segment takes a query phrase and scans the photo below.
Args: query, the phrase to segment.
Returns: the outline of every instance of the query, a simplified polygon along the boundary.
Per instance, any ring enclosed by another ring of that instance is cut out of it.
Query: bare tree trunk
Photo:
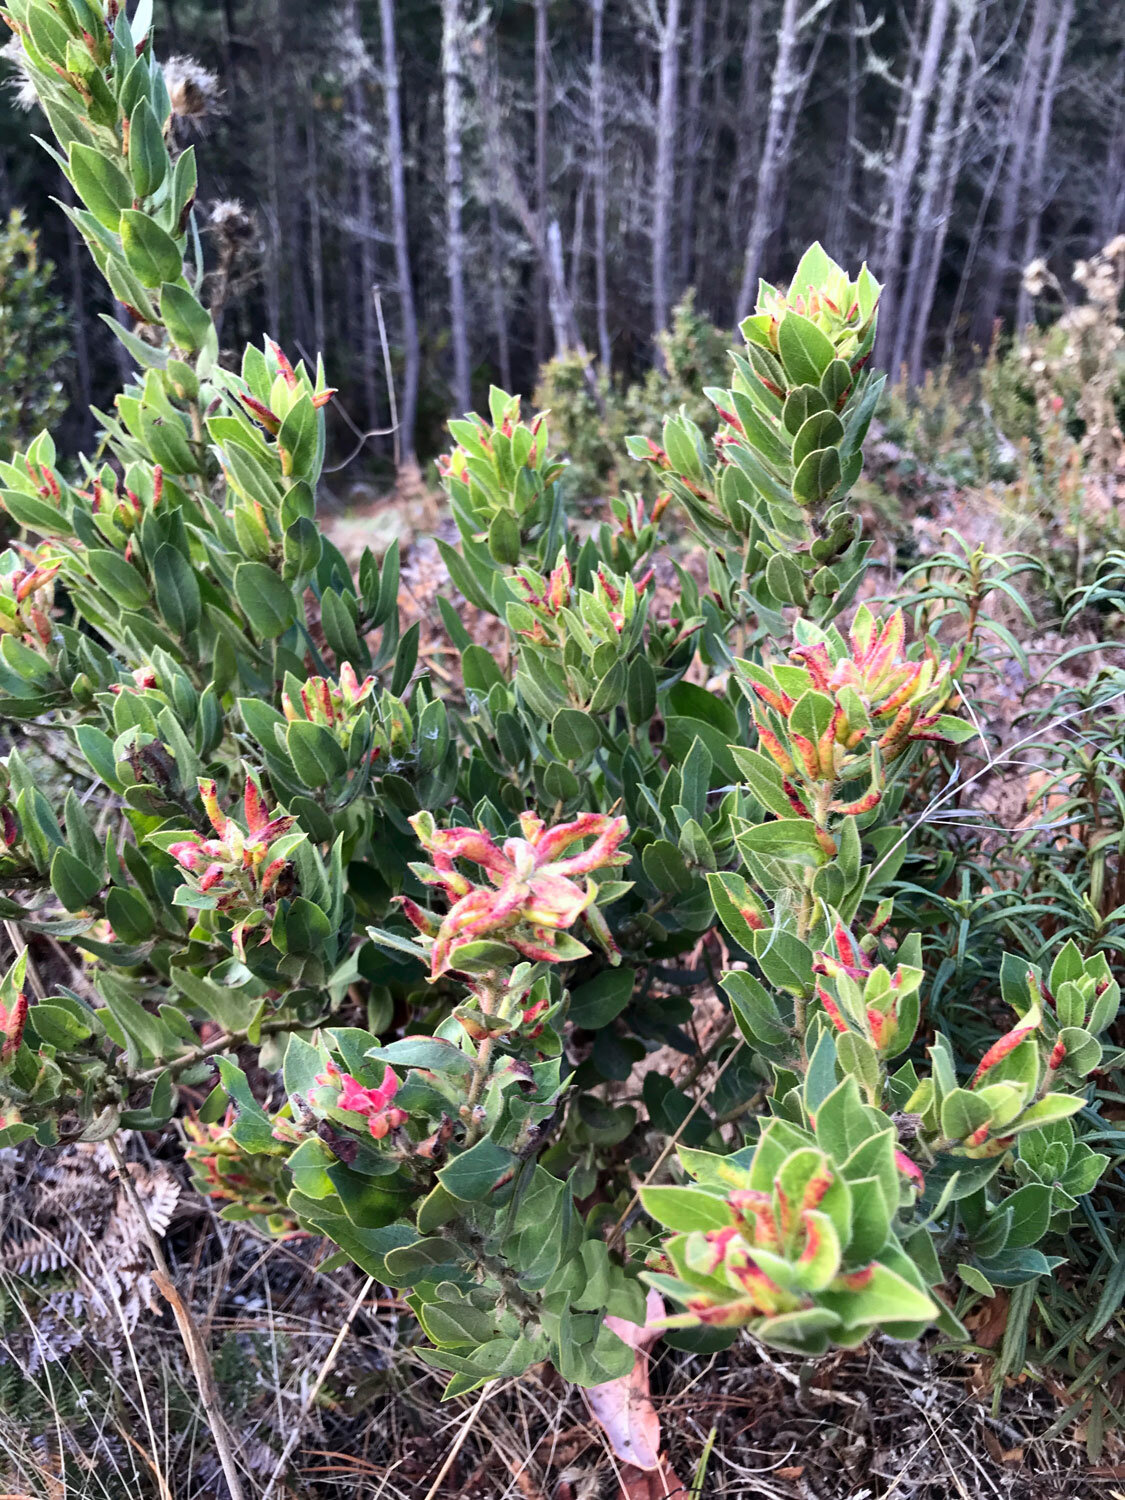
[[[707,107],[711,128],[704,138],[707,149],[697,201],[698,205],[693,240],[694,271],[693,280],[703,305],[712,305],[729,295],[729,269],[722,254],[715,249],[733,244],[741,250],[742,228],[734,223],[729,206],[729,161],[723,147],[723,133],[726,129],[730,110],[725,74],[728,51],[730,0],[719,0],[712,45],[708,52],[708,71],[712,80]],[[720,181],[728,186],[725,198],[719,187]]]
[[[494,54],[476,82],[485,92],[486,103],[484,146],[489,188],[488,218],[489,237],[490,298],[496,354],[501,386],[507,393],[512,391],[512,377],[508,323],[508,301],[504,275],[504,256],[500,209],[503,193],[501,164],[498,157],[499,145],[491,122],[499,116],[497,89],[498,66]]]
[[[938,98],[922,182],[922,194],[915,216],[909,263],[903,284],[896,325],[892,331],[894,340],[890,369],[897,374],[906,359],[908,343],[914,347],[924,262],[934,236],[940,232],[944,239],[944,226],[939,229],[935,210],[947,179],[955,126],[954,114],[964,61],[970,40],[975,0],[955,0],[957,14],[952,48],[947,56],[938,87]],[[911,359],[910,378],[916,380],[919,374]]]
[[[589,173],[584,171],[578,185],[575,202],[573,229],[571,243],[569,286],[569,297],[572,307],[578,306],[580,296],[581,268],[584,254],[586,203],[589,184]]]
[[[569,332],[574,319],[568,292],[563,256],[561,230],[557,220],[552,219],[548,227],[547,238],[547,255],[550,310],[556,355],[566,354],[570,343]]]
[[[939,68],[942,48],[949,18],[950,0],[933,0],[924,46],[912,87],[904,101],[907,107],[901,147],[892,168],[889,221],[881,270],[884,281],[880,312],[879,355],[885,358],[892,339],[900,338],[898,304],[902,274],[901,259],[907,227],[907,217],[922,146],[923,132]],[[892,364],[892,375],[897,377],[897,365]]]
[[[442,0],[443,27],[442,42],[442,60],[444,84],[445,185],[447,204],[447,235],[446,258],[450,295],[451,336],[454,355],[453,393],[458,412],[468,412],[471,407],[470,371],[464,277],[462,130],[462,70],[461,43],[462,18],[460,0]]]
[[[269,334],[276,339],[281,339],[281,200],[279,176],[277,109],[277,81],[280,68],[280,19],[277,0],[265,0],[260,30],[262,86],[261,91],[266,103],[266,206],[269,240],[265,278],[266,314]]]
[[[536,255],[533,289],[535,304],[535,359],[537,370],[547,358],[546,336],[547,330],[547,300],[546,269],[548,218],[548,184],[547,153],[549,108],[548,97],[548,65],[549,59],[548,0],[535,0],[535,196],[537,235],[535,247]]]
[[[502,136],[498,103],[488,83],[488,64],[480,53],[473,51],[467,54],[467,62],[472,71],[476,94],[480,101],[490,158],[496,165],[500,187],[530,244],[534,245],[537,232],[537,217],[528,199],[513,164],[516,154]],[[596,404],[601,408],[603,404],[590,357],[583,344],[571,304],[562,261],[561,234],[556,220],[549,225],[545,263],[555,335],[562,349],[574,347],[582,363],[584,377]]]
[[[739,245],[745,233],[745,209],[754,177],[753,160],[758,141],[761,113],[759,107],[759,90],[762,48],[762,17],[765,0],[748,0],[746,7],[746,29],[741,56],[741,74],[735,128],[735,158],[731,181],[728,208],[731,229]]]
[[[977,0],[957,0],[960,8],[958,37],[967,71],[961,90],[961,100],[952,149],[947,155],[939,198],[935,205],[932,232],[926,235],[923,220],[918,221],[927,254],[924,274],[911,315],[912,333],[909,356],[909,365],[912,380],[917,383],[921,380],[925,345],[931,319],[957,183],[960,176],[965,142],[972,124],[982,70],[974,55],[972,23],[981,18]]]
[[[319,191],[320,181],[316,119],[316,108],[310,107],[306,121],[306,194],[309,240],[309,271],[312,291],[313,345],[319,354],[325,350],[326,338],[322,228]]]
[[[1002,185],[997,227],[987,277],[977,308],[974,324],[974,336],[983,345],[990,340],[1012,264],[1012,246],[1025,186],[1025,172],[1045,59],[1048,23],[1058,0],[1036,0],[1012,117],[1011,149],[1006,159],[1006,171]]]
[[[604,0],[591,0],[593,27],[591,59],[591,95],[593,144],[595,299],[598,351],[603,372],[608,375],[612,361],[608,325],[607,258],[606,227],[607,167],[605,129],[605,96],[603,50]]]
[[[369,70],[369,61],[363,42],[358,0],[348,0],[344,18],[345,33],[353,39],[356,56],[347,93],[347,105],[351,120],[355,175],[356,232],[359,252],[359,279],[361,295],[361,357],[366,425],[370,430],[379,426],[379,390],[378,379],[380,348],[374,297],[377,281],[376,238],[371,173],[372,132],[367,110],[365,83]]]
[[[679,36],[681,0],[666,0],[666,9],[660,34],[659,91],[656,121],[656,156],[653,192],[652,254],[652,304],[654,336],[658,336],[668,326],[670,306],[669,265],[671,212],[675,180],[678,108]],[[662,362],[658,344],[656,362]]]
[[[850,0],[848,20],[846,24],[847,68],[844,137],[841,142],[839,164],[834,177],[826,228],[827,246],[830,254],[841,263],[845,264],[850,245],[847,235],[854,187],[858,128],[858,110],[860,82],[858,36],[860,21],[856,0]]]
[[[1098,249],[1106,244],[1119,232],[1125,220],[1125,57],[1118,68],[1112,93],[1114,104],[1113,116],[1108,133],[1108,142],[1105,165],[1102,173],[1097,224],[1093,249]]]
[[[403,465],[415,464],[415,432],[420,364],[420,350],[410,253],[399,77],[396,46],[394,0],[379,0],[383,46],[383,64],[390,194],[403,356],[402,390],[399,405],[399,458]]]
[[[512,375],[507,320],[507,303],[503,274],[503,257],[498,198],[494,190],[489,199],[489,235],[491,298],[494,337],[496,342],[497,358],[501,386],[507,393],[512,391]],[[498,187],[494,179],[493,188]]]
[[[1074,0],[1060,0],[1059,8],[1039,101],[1038,115],[1029,173],[1030,190],[1035,196],[1033,209],[1028,217],[1021,265],[1026,266],[1038,253],[1042,214],[1057,183],[1056,176],[1051,191],[1046,187],[1047,158],[1054,104],[1074,10]],[[1021,280],[1017,301],[1016,328],[1023,329],[1031,319],[1031,300]]]
[[[826,7],[816,1],[803,17],[799,14],[799,0],[783,0],[778,26],[778,49],[773,71],[765,134],[758,166],[754,207],[747,238],[742,276],[735,317],[741,323],[753,306],[764,250],[774,227],[773,213],[778,182],[786,162],[786,136],[791,142],[793,133],[790,124],[801,107],[811,74],[811,66],[802,68],[798,55],[801,31]]]
[[[684,288],[690,283],[693,272],[699,166],[702,149],[702,93],[704,73],[704,52],[707,0],[693,0],[689,41],[689,56],[683,144],[683,165],[680,196],[680,213],[679,286]]]

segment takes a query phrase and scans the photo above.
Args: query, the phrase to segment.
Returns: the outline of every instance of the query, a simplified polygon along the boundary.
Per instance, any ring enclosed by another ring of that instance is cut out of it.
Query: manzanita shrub
[[[0,1001],[3,1144],[166,1128],[186,1087],[210,1093],[186,1125],[197,1184],[269,1233],[312,1232],[408,1299],[454,1394],[547,1359],[569,1380],[592,1385],[623,1374],[635,1358],[605,1317],[643,1322],[650,1287],[667,1298],[669,1340],[713,1348],[745,1328],[781,1348],[808,1351],[959,1325],[940,1288],[1020,1283],[1058,1264],[1036,1247],[1071,1216],[1105,1165],[1072,1128],[1120,995],[1106,962],[1065,945],[1048,970],[1013,962],[1001,996],[1015,1022],[979,1059],[963,1059],[925,1025],[920,936],[895,926],[894,880],[911,838],[903,800],[924,761],[973,737],[957,691],[961,663],[860,603],[868,545],[850,497],[881,383],[869,370],[879,288],[865,268],[853,279],[814,246],[785,290],[764,285],[726,389],[709,391],[720,425],[712,442],[683,414],[629,450],[656,478],[656,507],[625,495],[593,533],[568,524],[546,422],[494,390],[488,415],[451,422],[453,446],[440,465],[460,541],[440,546],[455,590],[507,630],[507,657],[473,642],[459,608],[440,602],[461,669],[437,677],[419,663],[419,628],[399,629],[397,551],[350,566],[314,522],[329,386],[269,340],[226,369],[204,298],[193,153],[170,146],[169,104],[142,3],[131,20],[115,0],[10,0],[7,12],[80,205],[68,211],[130,323],[113,325],[138,371],[102,424],[101,455],[68,481],[45,432],[0,471],[4,509],[29,536],[0,570],[0,710],[19,747],[2,762],[3,918],[72,943],[86,956],[88,989],[33,995],[24,954],[6,976]],[[686,1050],[699,953],[719,952],[739,1064],[699,1109],[644,1058],[660,1045]],[[664,527],[675,516],[704,547],[706,582],[677,562]],[[54,795],[42,747],[72,768]]]

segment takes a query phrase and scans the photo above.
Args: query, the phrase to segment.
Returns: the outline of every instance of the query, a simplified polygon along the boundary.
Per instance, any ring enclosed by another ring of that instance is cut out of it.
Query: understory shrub
[[[488,414],[455,421],[441,466],[458,541],[438,543],[455,590],[505,632],[500,650],[473,641],[464,604],[440,603],[461,671],[437,676],[419,658],[419,627],[399,628],[397,550],[349,565],[314,521],[329,384],[268,340],[227,370],[201,290],[205,266],[193,219],[195,155],[169,149],[167,94],[147,30],[110,0],[14,0],[7,12],[79,201],[71,216],[131,323],[114,327],[138,371],[104,422],[106,456],[66,483],[47,432],[0,469],[4,509],[39,543],[10,552],[0,582],[0,713],[17,747],[3,761],[2,917],[18,929],[74,943],[86,957],[82,988],[44,987],[24,950],[0,991],[2,1144],[108,1139],[122,1129],[163,1132],[188,1088],[208,1095],[188,1130],[197,1185],[267,1233],[310,1230],[409,1301],[453,1395],[545,1360],[587,1386],[626,1373],[635,1357],[605,1318],[643,1322],[650,1288],[669,1304],[661,1324],[680,1347],[719,1348],[744,1329],[780,1348],[811,1352],[940,1327],[957,1338],[959,1292],[1029,1284],[1061,1263],[1052,1250],[1106,1164],[1076,1130],[1120,995],[1104,951],[1060,938],[1045,963],[1015,950],[995,976],[992,1010],[1008,1017],[968,1056],[926,1015],[928,979],[897,876],[917,843],[911,789],[950,768],[977,731],[959,690],[977,643],[955,654],[860,600],[869,546],[850,498],[883,382],[868,369],[880,289],[865,267],[853,279],[814,245],[784,290],[764,284],[724,386],[709,386],[714,437],[685,410],[625,447],[704,549],[705,579],[677,564],[645,499],[625,493],[598,528],[571,526],[546,421],[494,389]],[[648,1058],[659,1046],[691,1051],[692,998],[710,978],[723,1011],[720,1075],[697,1103]],[[43,746],[69,769],[56,795],[36,771]]]
[[[537,407],[550,414],[552,432],[568,463],[562,480],[568,503],[598,504],[606,494],[636,487],[647,491],[650,499],[659,491],[655,476],[638,475],[624,452],[625,438],[635,433],[659,438],[665,414],[685,406],[692,419],[712,433],[716,425],[714,409],[703,394],[706,387],[723,382],[729,361],[727,351],[729,338],[697,310],[691,290],[673,309],[670,327],[657,338],[660,360],[639,380],[630,382],[600,371],[591,386],[589,357],[574,351],[558,355],[543,366],[534,398]]]

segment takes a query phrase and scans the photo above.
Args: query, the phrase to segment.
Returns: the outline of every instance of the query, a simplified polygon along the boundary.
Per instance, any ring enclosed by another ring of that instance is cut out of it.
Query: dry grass
[[[327,1248],[313,1237],[272,1242],[199,1212],[174,1222],[163,1244],[177,1283],[209,1345],[247,1496],[290,1500],[617,1500],[668,1494],[801,1500],[941,1500],[961,1496],[1043,1500],[1120,1493],[1113,1465],[1086,1475],[1084,1451],[1073,1437],[1048,1435],[1059,1406],[1035,1374],[1007,1385],[993,1416],[979,1360],[877,1341],[862,1349],[807,1362],[744,1343],[719,1356],[693,1356],[658,1347],[652,1374],[669,1464],[656,1488],[615,1461],[581,1397],[546,1369],[443,1406],[440,1380],[414,1354],[414,1323],[399,1300],[368,1285],[352,1267],[318,1272]],[[67,1356],[40,1364],[16,1408],[0,1414],[0,1490],[41,1500],[219,1500],[227,1494],[187,1360],[170,1315],[145,1309],[113,1352],[86,1336],[79,1312]],[[688,1489],[710,1439],[712,1447],[699,1490]],[[9,1336],[0,1357],[19,1355],[19,1341]],[[23,1290],[28,1307],[35,1295],[31,1278]],[[23,1170],[34,1174],[38,1161],[29,1153]],[[678,1490],[667,1477],[687,1476]]]

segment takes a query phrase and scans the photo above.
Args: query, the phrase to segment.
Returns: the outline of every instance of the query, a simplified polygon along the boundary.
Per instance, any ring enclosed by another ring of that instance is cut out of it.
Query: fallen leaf
[[[633,1368],[627,1375],[585,1390],[584,1394],[591,1413],[605,1432],[615,1456],[625,1464],[650,1473],[660,1467],[661,1432],[659,1419],[650,1398],[649,1364],[647,1351],[660,1335],[660,1330],[648,1326],[664,1314],[663,1302],[656,1290],[650,1290],[646,1306],[646,1325],[642,1327],[611,1316],[605,1320],[608,1327],[637,1352]]]
[[[657,1470],[644,1470],[632,1465],[623,1465],[619,1472],[620,1484],[620,1500],[665,1500],[669,1496],[683,1497],[686,1493],[686,1487],[662,1459]]]
[[[988,1300],[966,1318],[966,1326],[973,1335],[973,1341],[981,1347],[991,1349],[999,1345],[1006,1329],[1010,1296],[1006,1291],[999,1291],[994,1297]]]

